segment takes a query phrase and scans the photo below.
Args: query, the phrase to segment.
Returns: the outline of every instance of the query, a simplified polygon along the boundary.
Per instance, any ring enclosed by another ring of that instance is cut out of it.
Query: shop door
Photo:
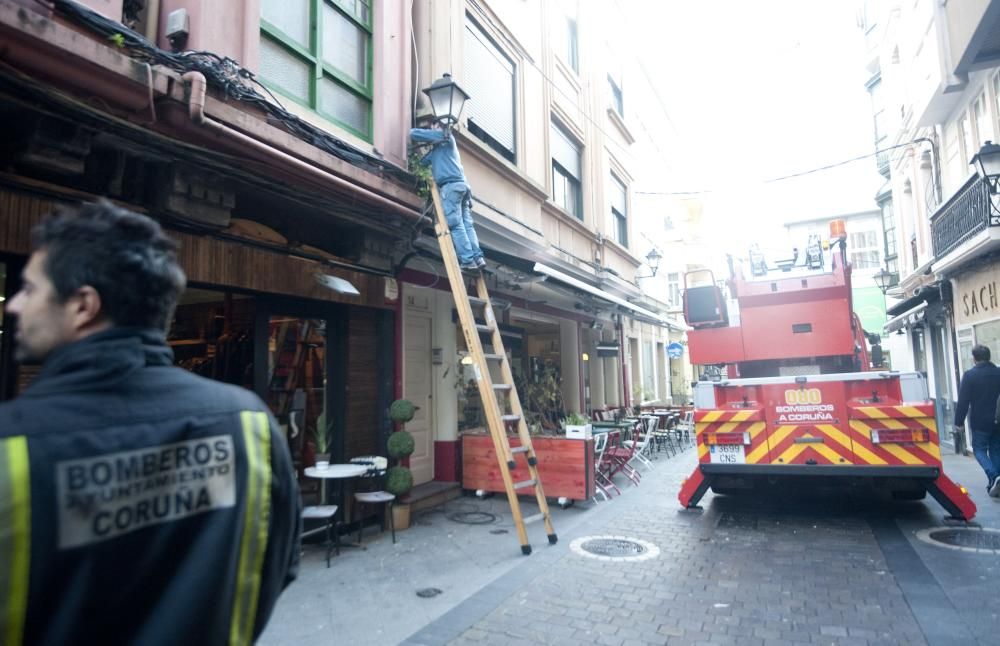
[[[403,396],[418,407],[413,419],[406,423],[406,430],[410,432],[415,442],[415,449],[410,458],[410,468],[416,484],[432,481],[434,472],[434,440],[433,436],[431,388],[432,378],[431,353],[432,337],[431,316],[411,311],[407,312],[404,333],[404,373]]]

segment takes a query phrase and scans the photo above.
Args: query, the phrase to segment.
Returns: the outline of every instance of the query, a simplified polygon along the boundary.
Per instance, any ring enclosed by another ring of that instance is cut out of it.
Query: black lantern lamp
[[[991,141],[986,141],[977,154],[973,156],[970,164],[974,166],[979,176],[987,185],[991,194],[997,194],[999,189],[998,184],[1000,181],[1000,145],[995,144]]]
[[[646,256],[646,263],[651,272],[648,276],[636,276],[636,278],[643,278],[654,277],[658,270],[662,255],[654,246]]]
[[[470,97],[464,90],[453,81],[449,73],[445,73],[429,87],[422,90],[427,96],[431,104],[431,108],[435,118],[443,127],[448,128],[458,123],[465,103]]]
[[[884,296],[887,292],[887,291],[898,284],[898,275],[894,272],[890,272],[885,268],[881,268],[879,272],[874,275],[873,278],[877,286]]]

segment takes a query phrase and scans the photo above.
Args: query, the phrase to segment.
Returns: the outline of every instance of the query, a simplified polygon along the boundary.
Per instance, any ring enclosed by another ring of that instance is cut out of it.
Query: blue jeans
[[[483,256],[475,230],[471,213],[471,193],[467,184],[463,182],[453,182],[441,187],[441,197],[446,219],[460,264],[470,265]]]
[[[989,482],[991,483],[994,477],[1000,475],[1000,431],[980,431],[972,430],[972,447],[974,456],[986,473]]]

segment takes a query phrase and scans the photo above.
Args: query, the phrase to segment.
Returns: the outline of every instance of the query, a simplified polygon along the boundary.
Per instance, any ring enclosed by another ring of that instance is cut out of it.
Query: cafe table
[[[305,476],[312,478],[321,479],[321,505],[326,505],[327,492],[326,491],[326,480],[335,480],[338,484],[338,493],[343,507],[341,514],[343,518],[348,518],[346,506],[349,502],[344,493],[344,482],[364,474],[368,471],[369,466],[365,464],[358,464],[348,463],[346,464],[331,464],[324,468],[312,467],[305,468]],[[359,547],[359,544],[351,543],[338,543],[343,547]]]

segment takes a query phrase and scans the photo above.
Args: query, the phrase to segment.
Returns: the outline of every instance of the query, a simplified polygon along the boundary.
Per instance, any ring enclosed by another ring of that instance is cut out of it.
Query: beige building
[[[985,142],[1000,136],[1000,52],[994,44],[1000,35],[1000,1],[980,0],[954,2],[877,0],[863,3],[869,70],[879,90],[875,107],[879,145],[889,170],[892,218],[887,220],[898,246],[899,303],[889,308],[887,328],[905,332],[916,369],[926,373],[938,403],[939,421],[949,428],[960,374],[971,365],[970,349],[975,342],[990,345],[994,355],[1000,354],[1000,316],[995,316],[989,291],[1000,248],[1000,223],[995,198],[970,163]],[[980,292],[988,297],[978,303]]]
[[[503,324],[522,403],[550,395],[554,383],[566,412],[579,412],[669,398],[670,384],[665,360],[669,325],[654,303],[645,301],[635,279],[649,247],[638,246],[633,214],[630,102],[622,64],[616,61],[613,21],[601,3],[582,2],[429,0],[412,5],[416,57],[414,89],[426,87],[447,71],[471,96],[462,116],[458,137],[462,160],[474,196],[473,213],[493,278],[492,294],[502,305],[496,315]],[[461,360],[463,342],[452,311],[451,293],[444,287],[432,239],[417,243],[426,258],[410,262],[401,278],[404,359],[403,394],[430,407],[435,477],[448,480],[459,431],[483,424],[477,398]],[[415,92],[418,117],[429,113],[423,94]],[[556,420],[530,415],[529,422],[550,425]],[[432,476],[430,468],[417,478]]]

